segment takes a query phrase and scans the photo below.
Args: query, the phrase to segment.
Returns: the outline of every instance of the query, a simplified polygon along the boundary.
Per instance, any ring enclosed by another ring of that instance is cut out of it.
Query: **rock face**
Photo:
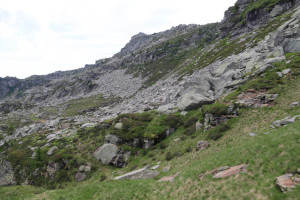
[[[1,159],[1,155],[0,158],[0,186],[4,186],[15,185],[16,183],[14,175],[14,172],[12,167],[10,163],[2,158]]]
[[[114,180],[119,180],[128,179],[132,180],[143,179],[141,180],[147,179],[151,179],[159,175],[160,173],[158,171],[152,170],[147,170],[146,166],[145,168],[139,169],[123,175],[121,176],[115,177]]]

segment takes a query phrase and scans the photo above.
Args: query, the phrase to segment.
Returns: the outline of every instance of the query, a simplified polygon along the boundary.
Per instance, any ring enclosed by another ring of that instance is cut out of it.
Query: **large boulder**
[[[289,39],[285,39],[283,43],[283,48],[285,53],[293,53],[300,52],[300,38],[295,39],[291,38],[287,38]]]
[[[14,175],[14,172],[12,167],[10,163],[11,162],[9,162],[5,160],[0,157],[0,186],[2,186],[15,185],[16,183]]]
[[[112,144],[105,144],[100,147],[94,152],[94,156],[97,160],[102,162],[104,164],[109,164],[117,154],[118,152],[118,147],[116,145]]]

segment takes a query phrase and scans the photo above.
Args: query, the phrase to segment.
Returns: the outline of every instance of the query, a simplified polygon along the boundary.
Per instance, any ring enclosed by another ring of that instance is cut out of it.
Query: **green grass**
[[[84,98],[72,100],[63,104],[67,106],[66,107],[63,111],[62,116],[67,117],[74,116],[86,113],[87,112],[95,110],[93,109],[97,109],[100,107],[109,106],[120,100],[117,98],[112,97],[108,98],[104,98],[103,95],[99,94],[101,95],[96,95]]]

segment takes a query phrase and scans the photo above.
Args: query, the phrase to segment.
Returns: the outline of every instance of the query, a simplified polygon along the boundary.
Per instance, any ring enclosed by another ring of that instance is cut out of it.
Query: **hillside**
[[[20,79],[10,77],[0,78],[0,199],[297,199],[300,195],[300,75],[300,0],[238,0],[235,5],[227,10],[222,22],[204,25],[180,25],[165,31],[149,35],[142,33],[133,36],[121,51],[110,58],[99,60],[80,69]]]

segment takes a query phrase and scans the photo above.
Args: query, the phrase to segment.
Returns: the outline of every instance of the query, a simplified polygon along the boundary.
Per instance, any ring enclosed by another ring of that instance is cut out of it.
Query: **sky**
[[[34,75],[42,75],[61,70],[69,70],[83,67],[87,64],[92,64],[98,59],[110,57],[121,50],[132,36],[140,32],[151,34],[169,29],[180,24],[204,24],[222,21],[226,9],[234,4],[236,0],[127,0],[30,0],[0,0],[0,77],[10,76],[20,78],[24,78]]]

